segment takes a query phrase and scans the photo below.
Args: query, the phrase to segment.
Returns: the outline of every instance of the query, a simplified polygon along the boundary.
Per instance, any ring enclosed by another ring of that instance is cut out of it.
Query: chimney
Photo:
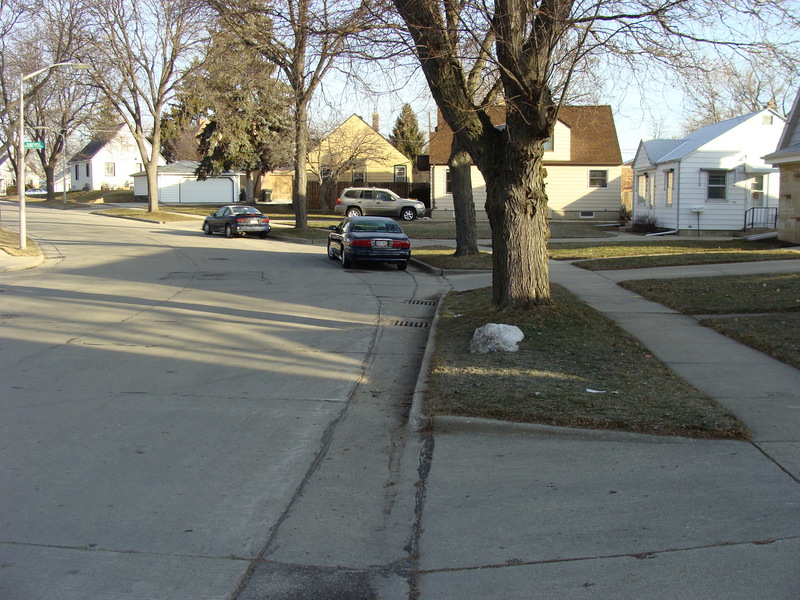
[[[372,120],[372,127],[377,133],[379,130],[379,115],[377,110],[376,109],[373,113]]]

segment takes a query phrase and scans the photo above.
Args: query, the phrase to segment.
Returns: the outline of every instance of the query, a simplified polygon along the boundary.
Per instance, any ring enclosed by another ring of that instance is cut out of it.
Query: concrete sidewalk
[[[800,598],[800,412],[800,371],[698,325],[697,321],[616,286],[616,281],[634,277],[634,271],[593,273],[565,263],[551,262],[551,278],[624,327],[678,374],[734,411],[753,430],[752,442],[700,440],[450,419],[436,421],[421,527],[419,588],[421,599],[636,598]],[[703,268],[718,274],[778,269],[800,272],[800,260]],[[491,275],[448,275],[456,290],[489,284]]]

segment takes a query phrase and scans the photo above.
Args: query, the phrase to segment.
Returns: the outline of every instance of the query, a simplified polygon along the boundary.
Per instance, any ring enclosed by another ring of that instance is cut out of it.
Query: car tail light
[[[371,240],[367,239],[357,239],[351,241],[350,244],[351,247],[371,247],[372,243]]]
[[[403,248],[403,249],[412,247],[409,241],[395,240],[393,243],[393,248]]]
[[[337,198],[336,204],[341,206],[342,202],[341,198]]]
[[[269,218],[267,217],[263,217],[261,221],[262,223],[267,224],[270,222]]]
[[[248,220],[246,218],[242,217],[238,217],[234,220],[238,223],[244,223]]]

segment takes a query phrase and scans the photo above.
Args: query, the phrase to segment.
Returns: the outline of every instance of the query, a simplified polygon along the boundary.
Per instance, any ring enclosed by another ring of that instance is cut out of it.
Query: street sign
[[[25,142],[24,143],[24,149],[43,149],[44,147],[44,142],[31,141],[27,141]]]

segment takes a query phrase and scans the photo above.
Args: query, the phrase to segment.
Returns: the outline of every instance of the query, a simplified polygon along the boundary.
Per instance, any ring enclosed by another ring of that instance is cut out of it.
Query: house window
[[[772,125],[773,123],[773,115],[771,114],[764,114],[763,117],[762,124],[765,125]]]
[[[90,163],[86,163],[85,168],[85,174],[87,178],[90,176]]]
[[[751,190],[755,192],[763,192],[764,188],[764,175],[756,175],[751,179],[753,180],[751,184]]]
[[[111,162],[109,163],[105,163],[105,175],[108,176],[114,176],[115,174],[115,163]]]
[[[320,171],[321,178],[323,181],[326,180],[330,179],[332,175],[332,169],[327,167],[323,167]]]
[[[594,211],[580,211],[579,216],[582,219],[594,219],[595,215]]]
[[[644,206],[646,202],[648,177],[646,173],[638,177],[637,194],[637,205]]]
[[[78,180],[80,178],[79,171],[79,165],[76,164],[75,167],[75,175],[74,173],[75,180]]]
[[[707,171],[707,201],[726,201],[727,172],[719,170],[720,171]]]
[[[648,201],[650,209],[655,207],[655,189],[656,185],[655,174],[653,176],[648,178]]]
[[[450,194],[452,193],[452,184],[451,173],[450,169],[446,169],[446,170],[445,193]]]
[[[397,182],[403,182],[403,183],[407,181],[407,169],[406,165],[395,165],[394,168],[394,181]]]
[[[608,184],[608,174],[607,170],[589,170],[589,187],[596,188],[606,188]]]
[[[673,206],[674,190],[674,170],[670,170],[666,171],[664,175],[664,183],[666,195],[666,206]]]

